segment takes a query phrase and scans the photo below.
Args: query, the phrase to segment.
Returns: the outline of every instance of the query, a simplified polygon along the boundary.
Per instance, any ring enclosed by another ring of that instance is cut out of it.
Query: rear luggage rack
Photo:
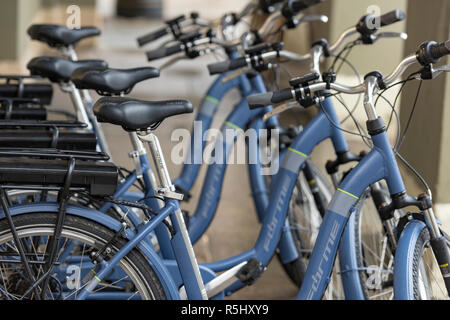
[[[47,111],[42,105],[39,99],[35,98],[20,98],[4,97],[0,97],[1,108],[0,109],[0,118],[7,119],[20,119],[43,120],[47,120]]]
[[[53,94],[53,88],[51,84],[45,83],[24,83],[24,80],[30,79],[35,80],[42,80],[42,77],[35,76],[13,75],[0,75],[0,79],[4,79],[6,80],[4,84],[0,84],[0,97],[25,98],[38,98],[41,105],[50,105],[52,100]]]
[[[77,160],[96,161],[107,161],[111,158],[108,155],[102,152],[83,151],[67,150],[61,150],[49,148],[0,148],[0,157],[30,157],[48,159],[63,159],[67,160],[72,158]]]
[[[47,120],[47,109],[43,107],[33,107],[25,106],[18,104],[20,105],[15,105],[8,108],[0,108],[0,119],[27,120]]]
[[[86,128],[87,124],[76,121],[62,121],[58,120],[54,121],[45,120],[47,121],[31,120],[0,120],[0,129],[6,128],[17,127],[35,127],[52,128],[56,127],[61,128]]]

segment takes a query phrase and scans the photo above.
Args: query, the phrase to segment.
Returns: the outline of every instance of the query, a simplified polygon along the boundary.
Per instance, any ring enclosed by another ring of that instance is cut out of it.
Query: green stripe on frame
[[[337,188],[337,190],[342,192],[354,198],[359,200],[359,197],[356,196],[346,191],[339,188]]]
[[[306,158],[308,158],[308,155],[305,154],[299,151],[289,147],[288,150],[300,155]]]
[[[235,129],[236,130],[241,130],[243,129],[238,126],[228,121],[225,121],[224,123],[229,126]]]
[[[219,104],[220,101],[217,99],[211,96],[206,96],[205,99],[212,102],[216,104]]]

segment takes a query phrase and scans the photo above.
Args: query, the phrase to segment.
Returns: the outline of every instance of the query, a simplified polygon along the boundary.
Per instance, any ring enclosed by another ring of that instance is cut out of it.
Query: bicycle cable
[[[361,83],[362,81],[359,73],[354,65],[344,57],[341,57],[335,56],[336,58],[334,59],[338,59],[342,60],[342,64],[346,63],[352,70],[355,74],[358,79],[358,83]],[[341,124],[345,123],[348,119],[354,112],[357,108],[361,100],[361,94],[359,94],[357,100],[355,104],[348,115],[341,121],[340,122]],[[338,93],[334,95],[337,96],[338,96],[343,100],[344,100],[341,95],[341,93]]]
[[[334,72],[334,68],[336,64],[337,60],[339,60],[340,59],[342,54],[349,50],[349,51],[344,58],[345,59],[347,58],[354,46],[355,47],[359,42],[359,40],[355,40],[344,46],[344,47],[335,57],[335,58],[328,70],[330,72]],[[339,68],[342,66],[342,62],[341,65]]]
[[[340,130],[349,134],[358,136],[362,138],[370,139],[370,137],[366,136],[361,133],[358,133],[354,132],[344,129],[335,123],[324,109],[322,105],[322,102],[319,102],[318,105],[324,114],[332,125],[333,126],[339,130]],[[347,109],[349,108],[344,105],[346,108]]]
[[[399,150],[405,138],[406,134],[408,130],[413,116],[415,111],[419,95],[420,95],[421,88],[422,86],[423,80],[420,80],[420,81],[416,94],[412,109],[409,116],[406,126],[404,130],[401,138],[395,148],[397,150]]]
[[[370,137],[364,134],[363,133],[364,130],[358,122],[353,114],[343,100],[342,101],[340,96],[339,99],[337,94],[335,97],[338,102],[342,104],[349,114],[348,117],[351,117],[358,131],[358,132],[362,139],[365,144],[370,148],[372,148],[372,144],[370,141]]]
[[[378,96],[375,102],[375,106],[380,97],[390,104],[392,110],[390,118],[394,114],[397,120],[398,125],[398,130],[397,135],[396,142],[393,149],[392,149],[394,153],[401,161],[420,181],[424,186],[428,195],[429,195],[432,200],[432,193],[430,188],[426,181],[418,171],[405,159],[403,157],[398,151],[402,144],[405,138],[415,110],[423,81],[421,80],[418,88],[416,94],[412,109],[408,118],[407,125],[400,139],[401,126],[399,117],[395,107],[396,102],[401,92],[407,83],[415,79],[415,75],[421,72],[414,72],[407,77],[407,79],[398,82],[391,85],[378,94]],[[402,83],[402,86],[397,94],[393,105],[383,95],[387,90]]]

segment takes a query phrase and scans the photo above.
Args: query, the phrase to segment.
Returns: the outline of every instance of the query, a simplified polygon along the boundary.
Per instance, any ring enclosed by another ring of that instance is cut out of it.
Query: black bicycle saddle
[[[61,25],[45,24],[36,24],[30,26],[27,31],[31,38],[35,40],[47,43],[50,47],[60,47],[65,46],[76,45],[80,40],[91,37],[100,35],[100,30],[95,27],[83,27],[79,29],[70,29],[66,27]]]
[[[71,78],[73,82],[78,89],[86,89],[95,90],[102,95],[118,95],[122,93],[129,93],[136,84],[147,79],[159,77],[159,70],[151,67],[142,67],[144,68],[124,69],[94,68],[82,68],[78,69],[72,74]]]
[[[127,131],[145,130],[169,117],[181,114],[192,113],[194,108],[189,101],[181,100],[159,101],[155,102],[119,97],[103,97],[96,102],[93,108],[95,114],[99,122],[104,122],[122,126]]]
[[[45,56],[33,58],[28,64],[27,67],[32,75],[36,75],[44,77],[48,79],[53,82],[66,82],[70,81],[71,76],[73,72],[79,68],[107,68],[108,66],[107,62],[100,60],[86,60],[72,61],[67,59],[56,57],[48,57]]]

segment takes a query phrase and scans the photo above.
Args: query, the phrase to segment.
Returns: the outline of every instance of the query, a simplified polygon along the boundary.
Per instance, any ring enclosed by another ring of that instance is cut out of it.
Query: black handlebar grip
[[[260,9],[261,9],[266,13],[271,13],[271,10],[268,9],[279,3],[280,3],[284,1],[285,0],[259,0],[259,5]]]
[[[441,43],[433,46],[431,46],[430,51],[431,57],[434,59],[439,59],[445,56],[450,54],[450,40],[448,40],[446,41]]]
[[[284,102],[293,99],[292,89],[288,88],[289,89],[284,89],[280,91],[260,94],[256,94],[248,96],[247,99],[250,109],[255,109],[267,106]]]
[[[315,5],[320,3],[324,1],[325,0],[295,0],[297,1],[293,1],[293,9],[298,13],[302,10],[304,10]]]
[[[139,48],[140,47],[141,47],[168,34],[168,32],[167,27],[164,27],[160,29],[140,37],[137,40]]]
[[[282,11],[283,16],[287,19],[291,19],[291,18],[299,13],[299,12],[324,1],[325,0],[287,0],[283,6]]]
[[[164,47],[154,50],[149,51],[146,53],[148,61],[151,61],[159,59],[178,53],[182,51],[182,44],[178,44],[170,47]]]
[[[434,41],[429,41],[422,43],[416,53],[417,61],[423,66],[428,66],[426,65],[437,63],[439,59],[449,54],[450,52],[450,40],[448,40],[440,44]]]
[[[271,101],[273,96],[273,92],[269,92],[269,93],[256,94],[248,96],[247,99],[248,104],[250,109],[255,109],[271,105],[272,103]]]
[[[380,18],[380,26],[382,27],[390,25],[403,20],[406,18],[406,13],[399,9],[397,9],[382,15]]]
[[[241,57],[241,58],[234,59],[227,61],[220,62],[208,65],[208,69],[211,76],[212,75],[219,74],[245,67],[247,66],[247,61],[245,57]]]
[[[392,24],[403,20],[406,18],[406,14],[402,10],[396,9],[381,16],[377,17],[371,14],[363,16],[360,20],[356,26],[357,31],[364,36],[369,36],[373,34],[382,27],[387,26]]]

